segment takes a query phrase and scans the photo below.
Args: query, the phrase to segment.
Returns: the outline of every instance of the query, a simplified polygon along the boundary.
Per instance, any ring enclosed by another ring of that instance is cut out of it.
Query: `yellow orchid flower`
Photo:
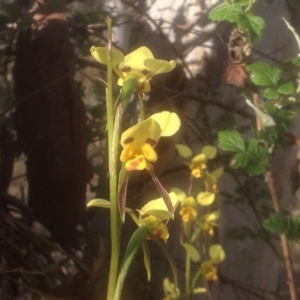
[[[139,214],[139,223],[142,225],[146,225],[149,229],[152,234],[157,236],[162,239],[166,242],[169,237],[169,232],[166,224],[169,220],[174,218],[174,213],[170,213],[167,209],[163,198],[159,198],[154,200],[149,201],[141,210],[138,210]],[[174,212],[179,202],[177,197],[175,193],[169,193],[169,195]]]
[[[167,209],[163,198],[158,198],[150,201],[139,210],[137,210],[139,214],[138,219],[132,209],[125,207],[125,211],[131,216],[133,220],[139,227],[144,226],[148,227],[150,233],[155,235],[161,238],[165,241],[167,241],[169,234],[166,224],[170,219],[174,219],[174,213],[172,213]],[[95,206],[96,207],[106,208],[111,209],[111,202],[107,200],[103,199],[95,199],[90,201],[87,205],[89,207]],[[168,194],[171,204],[173,211],[175,211],[178,205],[179,201],[175,193],[173,192]]]
[[[170,199],[168,198],[168,194],[155,175],[153,167],[151,163],[156,162],[158,158],[157,154],[154,149],[158,142],[161,136],[170,136],[174,134],[179,130],[181,123],[179,117],[174,113],[163,111],[164,112],[154,114],[146,120],[139,123],[126,130],[121,136],[121,140],[120,142],[123,148],[119,159],[124,163],[125,173],[122,179],[124,181],[120,183],[119,200],[119,206],[122,218],[123,218],[126,199],[128,176],[129,172],[137,170],[148,170],[153,180],[170,211],[172,210]]]
[[[214,281],[218,280],[217,269],[215,265],[210,261],[209,261],[202,264],[202,270],[204,278],[209,281]]]
[[[208,159],[212,159],[216,156],[217,152],[217,150],[215,147],[211,146],[205,146],[202,148],[202,152],[193,158],[190,165],[188,166],[190,167],[192,176],[196,178],[200,178],[203,177],[204,173],[204,172],[207,167],[206,162],[207,164]]]
[[[114,70],[119,77],[118,81],[118,85],[123,86],[125,82],[128,78],[133,77],[137,79],[139,91],[144,92],[149,92],[151,89],[150,83],[149,81],[156,75],[169,72],[175,68],[176,64],[175,60],[167,61],[155,59],[151,51],[146,46],[142,46],[124,57],[122,53],[118,50],[114,48],[112,50],[112,65]],[[96,47],[92,46],[90,51],[94,59],[103,64],[107,64],[107,47]]]
[[[195,220],[198,214],[197,209],[197,203],[194,198],[195,197],[190,196],[188,197],[187,197],[181,201],[181,207],[180,214],[182,217],[182,221],[186,223],[189,222],[191,222]]]
[[[171,190],[176,193],[181,205],[180,215],[182,216],[182,220],[184,223],[191,222],[195,220],[198,214],[197,209],[197,203],[195,199],[191,196],[187,197],[186,193],[180,189],[178,188],[172,188]]]
[[[165,296],[163,299],[164,300],[174,300],[179,299],[181,294],[179,288],[177,287],[175,287],[174,283],[173,283],[167,278],[166,277],[163,281],[163,288]]]
[[[218,280],[217,269],[216,265],[223,261],[225,259],[226,255],[224,250],[222,246],[218,244],[215,244],[210,246],[209,251],[210,260],[204,262],[201,266],[204,278],[209,281],[213,281]]]

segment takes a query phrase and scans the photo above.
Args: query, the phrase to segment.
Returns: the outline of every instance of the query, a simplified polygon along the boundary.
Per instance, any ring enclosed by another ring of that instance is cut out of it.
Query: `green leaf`
[[[264,226],[267,230],[281,234],[286,234],[289,232],[290,226],[290,220],[286,215],[281,212],[277,212],[279,213],[272,214],[263,224]]]
[[[145,239],[143,244],[144,264],[146,270],[148,282],[150,281],[151,277],[151,270],[150,255],[149,248],[148,244],[147,239]]]
[[[127,246],[125,253],[124,258],[119,274],[117,281],[116,290],[114,296],[114,300],[120,300],[123,287],[125,279],[127,275],[133,261],[138,251],[142,245],[143,245],[144,241],[149,233],[149,230],[147,226],[141,226],[134,232]]]
[[[269,155],[268,150],[264,147],[260,146],[258,140],[253,138],[248,139],[247,153],[249,157],[249,163],[247,167],[247,170],[250,176],[255,176],[260,175],[265,173],[268,167],[268,163],[267,160]]]
[[[238,131],[220,131],[218,135],[218,138],[219,146],[222,150],[229,151],[237,152],[241,152],[245,151],[245,146],[244,141],[242,137]]]
[[[253,42],[262,35],[262,33],[265,27],[265,22],[262,18],[251,13],[247,13],[246,15],[248,19],[248,28],[244,28],[249,34],[250,41]]]
[[[243,152],[236,154],[233,158],[231,165],[232,167],[236,169],[239,168],[246,168],[248,164],[249,160],[249,158],[246,152]]]
[[[138,85],[138,82],[136,77],[135,77],[132,76],[127,79],[126,80],[123,87],[122,86],[120,97],[120,102],[122,103],[124,111],[126,109],[129,102],[135,90]]]
[[[187,146],[183,144],[176,144],[175,146],[178,152],[183,158],[187,158],[192,156],[193,154],[192,150]]]
[[[250,72],[250,77],[251,81],[257,85],[262,86],[272,86],[277,84],[280,78],[281,72],[282,71],[278,68],[271,67],[270,65],[266,63],[258,62],[259,63],[254,63],[247,66],[246,65],[246,69]]]
[[[281,94],[286,95],[290,95],[294,93],[295,91],[295,89],[292,83],[293,82],[287,82],[282,84],[278,87],[277,91]]]
[[[293,59],[292,62],[293,64],[300,68],[300,57],[297,57]]]
[[[244,14],[242,8],[238,6],[225,3],[224,3],[215,8],[209,15],[209,18],[214,21],[220,21],[227,20],[227,21],[235,23],[239,21],[242,15]]]
[[[263,94],[264,98],[272,100],[277,99],[281,96],[280,95],[277,90],[277,88],[270,87],[265,89]]]

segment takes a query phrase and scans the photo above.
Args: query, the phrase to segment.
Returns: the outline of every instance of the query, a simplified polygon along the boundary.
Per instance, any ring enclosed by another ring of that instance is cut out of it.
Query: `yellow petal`
[[[157,218],[161,220],[167,220],[173,218],[173,214],[169,212],[163,199],[164,198],[159,198],[148,202],[141,210],[138,210],[140,214],[140,218],[141,217],[146,214],[149,215],[155,216]],[[175,193],[173,192],[169,194],[170,198],[174,209],[175,210],[179,202],[177,197]]]
[[[215,210],[217,211],[214,211],[203,216],[204,223],[205,222],[210,223],[214,223],[219,219],[220,215],[220,211],[219,210]]]
[[[173,188],[172,187],[171,192],[174,192],[177,196],[177,197],[180,202],[184,200],[186,197],[186,193],[180,189],[178,188]]]
[[[224,173],[224,171],[223,167],[221,167],[217,169],[211,173],[209,174],[214,177],[218,180]]]
[[[162,223],[160,223],[160,225],[153,231],[151,233],[157,236],[162,239],[163,239],[166,243],[169,237],[169,233],[168,229],[166,225]]]
[[[107,55],[108,49],[107,47],[96,47],[92,46],[90,50],[92,55],[95,60],[103,64],[107,65],[108,63]],[[124,59],[124,54],[123,56],[122,52],[115,48],[112,48],[112,67],[114,67],[121,63]]]
[[[197,162],[206,162],[207,160],[207,156],[206,158],[205,154],[201,153],[199,154],[192,159],[192,163]]]
[[[143,144],[147,141],[151,144],[153,148],[157,143],[161,135],[162,130],[158,122],[157,123],[154,119],[148,118],[146,120],[135,125],[126,130],[121,136],[121,145],[124,147],[129,143],[131,142]]]
[[[177,286],[175,290],[175,285],[167,278],[166,277],[163,281],[163,285],[164,293],[167,297],[167,295],[171,297],[171,299],[175,299],[179,298],[180,294],[180,291],[178,287]]]
[[[153,55],[149,48],[143,46],[135,50],[129,54],[125,56],[124,61],[120,64],[119,68],[122,70],[125,67],[129,67],[134,70],[142,71],[147,68],[144,66],[144,61],[148,58],[153,58]]]
[[[202,149],[202,153],[206,156],[207,159],[212,159],[216,156],[217,152],[217,148],[212,146],[206,145],[208,146],[204,146]]]
[[[206,261],[208,262],[204,262],[201,267],[202,269],[203,274],[205,279],[210,281],[214,281],[218,280],[217,271],[217,270],[215,266],[211,261]]]
[[[226,256],[225,252],[223,248],[220,244],[213,244],[215,245],[211,245],[209,249],[209,254],[211,259],[214,263],[218,263],[224,260]]]
[[[87,207],[93,207],[91,206],[106,208],[110,208],[111,206],[111,202],[107,200],[103,199],[94,199],[90,201],[89,201],[87,205]]]
[[[181,244],[186,250],[190,257],[193,262],[199,262],[200,260],[200,255],[197,249],[192,245],[188,243],[181,243]]]
[[[172,71],[175,67],[176,66],[176,62],[174,60],[168,61],[170,62],[163,60],[159,60],[152,58],[147,58],[149,59],[145,59],[144,64],[151,72],[151,77],[158,74],[165,73]]]
[[[142,148],[142,152],[143,156],[148,160],[146,161],[153,162],[157,161],[158,157],[156,152],[150,144],[146,143],[145,143]]]
[[[181,206],[186,206],[195,207],[193,208],[197,207],[197,204],[194,198],[195,197],[190,196],[186,198],[181,202]]]
[[[205,206],[211,205],[214,202],[215,198],[215,194],[214,193],[206,192],[200,192],[197,196],[197,200],[200,205]]]
[[[153,114],[150,118],[158,122],[162,131],[161,136],[171,136],[175,134],[179,129],[181,125],[181,122],[177,114],[166,111],[164,111],[159,113]]]
[[[192,154],[192,150],[187,146],[182,144],[176,144],[175,146],[180,155],[184,158],[186,158],[191,157],[193,153]]]

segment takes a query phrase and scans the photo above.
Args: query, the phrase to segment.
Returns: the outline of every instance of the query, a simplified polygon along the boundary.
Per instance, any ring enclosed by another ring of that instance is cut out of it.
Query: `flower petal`
[[[124,132],[121,136],[121,143],[122,147],[124,147],[130,142],[139,143],[143,144],[148,140],[154,141],[151,144],[153,148],[157,143],[161,135],[162,130],[158,122],[151,118],[149,118],[137,124],[131,127]]]
[[[190,257],[193,262],[199,262],[201,258],[200,259],[200,254],[198,250],[192,245],[188,243],[181,243],[181,245],[185,248],[187,253],[188,253]]]
[[[159,123],[160,127],[162,131],[161,136],[171,136],[175,134],[179,129],[181,125],[181,121],[176,113],[169,112],[167,111],[162,111],[164,112],[157,113],[150,116],[150,119],[152,119]]]
[[[176,62],[174,60],[168,61],[163,60],[159,60],[152,58],[148,58],[144,60],[144,65],[149,69],[151,73],[151,77],[158,74],[165,73],[172,71],[175,67],[176,66]]]
[[[209,145],[206,146],[205,145],[202,149],[202,153],[206,156],[207,159],[211,159],[215,158],[215,157],[217,153],[217,148]]]
[[[124,60],[122,63],[121,62],[119,67],[121,70],[125,67],[130,67],[132,71],[133,70],[142,71],[146,68],[144,64],[144,61],[148,58],[153,58],[153,55],[151,51],[147,47],[143,46],[137,49],[125,56]]]
[[[207,160],[207,158],[205,154],[201,153],[199,154],[192,159],[192,162],[206,162]]]
[[[197,200],[200,205],[205,206],[211,205],[214,202],[215,198],[215,194],[210,192],[200,192],[197,196]]]
[[[154,173],[153,170],[153,168],[151,164],[149,164],[148,169],[149,172],[156,186],[156,187],[161,195],[169,212],[172,213],[172,220],[174,217],[174,212],[175,210],[173,206],[172,201],[169,195]],[[176,198],[177,200],[177,195]]]
[[[180,155],[184,158],[187,158],[192,156],[192,154],[193,154],[191,149],[187,146],[183,144],[176,144],[175,146]]]
[[[154,162],[157,161],[158,157],[156,152],[150,144],[146,143],[145,143],[142,148],[142,153],[146,160],[150,162]]]
[[[108,48],[106,47],[98,47],[92,46],[90,50],[92,55],[95,60],[101,63],[106,65],[108,64],[108,60],[107,56]],[[112,48],[112,67],[114,67],[121,63],[124,59],[124,56],[121,51],[115,48]]]
[[[226,256],[225,252],[223,248],[220,244],[213,244],[215,245],[211,245],[209,249],[209,254],[211,259],[214,263],[218,263],[223,261],[224,260]]]
[[[154,216],[159,219],[162,220],[167,220],[173,218],[173,213],[170,212],[167,208],[164,200],[162,197],[157,199],[149,201],[141,210],[138,210],[140,214],[141,217],[145,215],[145,214]],[[169,194],[169,196],[173,210],[175,210],[179,202],[177,197],[175,193],[173,192]]]
[[[107,200],[103,199],[94,199],[90,201],[89,201],[87,205],[87,207],[93,207],[110,208],[111,206],[111,202]]]
[[[178,199],[181,203],[186,197],[186,193],[182,190],[178,188],[173,188],[172,187],[171,192],[174,192],[177,196]]]

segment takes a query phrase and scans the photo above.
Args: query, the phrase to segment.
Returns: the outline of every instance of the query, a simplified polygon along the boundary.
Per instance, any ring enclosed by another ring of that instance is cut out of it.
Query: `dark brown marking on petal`
[[[144,75],[150,74],[148,73],[151,72],[147,69],[145,69],[140,72]]]
[[[132,137],[130,137],[126,139],[123,143],[126,144],[133,142],[134,138]]]
[[[125,66],[120,70],[123,72],[130,72],[131,71],[131,67],[129,66]]]
[[[158,142],[153,139],[149,138],[146,140],[146,144],[147,143],[153,147],[157,144],[157,143]]]

